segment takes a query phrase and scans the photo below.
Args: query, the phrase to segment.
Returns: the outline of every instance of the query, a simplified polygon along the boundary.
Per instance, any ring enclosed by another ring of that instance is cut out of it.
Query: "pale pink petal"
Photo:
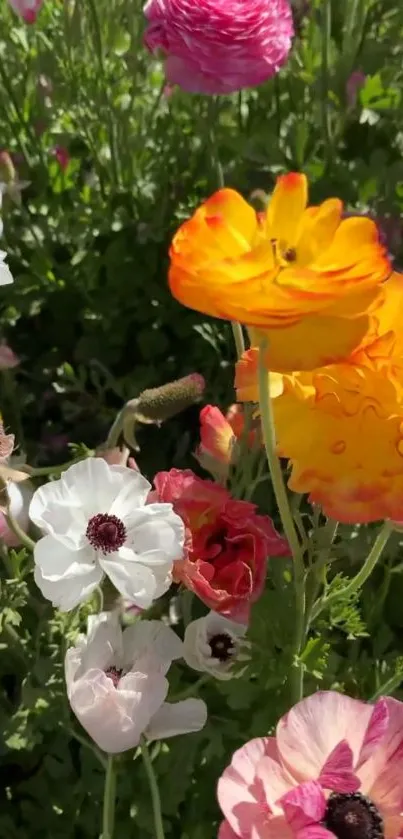
[[[201,699],[190,698],[176,703],[164,703],[153,717],[146,731],[146,735],[149,740],[164,739],[174,736],[196,732],[200,731],[204,726],[207,720],[207,706]]]
[[[297,832],[296,839],[336,839],[335,835],[320,824],[313,824],[308,826]]]
[[[380,744],[385,735],[389,725],[389,713],[387,701],[382,697],[373,707],[372,713],[365,735],[359,757],[359,766],[361,766],[364,762],[370,758],[376,746]]]
[[[232,829],[228,821],[223,821],[220,826],[217,839],[239,839],[239,834],[236,834]]]
[[[278,814],[282,812],[278,802],[288,792],[292,789],[295,784],[293,779],[279,761],[271,757],[267,756],[260,761],[257,771],[257,776],[263,786],[265,798],[268,806],[272,812]]]
[[[264,813],[260,812],[257,815],[252,825],[250,835],[250,839],[294,839],[295,835],[287,823],[284,817],[277,816],[268,818]],[[245,835],[241,837],[244,839]]]
[[[325,813],[326,807],[326,800],[322,789],[319,783],[314,781],[310,781],[302,784],[292,790],[282,797],[281,803],[286,819],[293,831],[298,831],[308,826],[321,821]]]
[[[319,782],[323,788],[336,792],[344,793],[355,792],[360,786],[360,779],[353,773],[353,754],[351,748],[344,739],[335,747],[323,767],[319,778]]]
[[[125,689],[116,689],[105,673],[94,670],[86,673],[84,678],[70,685],[69,696],[71,707],[84,728],[101,749],[108,753],[118,753],[135,748],[151,717],[162,704],[168,689],[168,683],[164,676],[157,674],[128,674],[125,678]]]
[[[390,763],[395,763],[402,768],[403,756],[403,703],[392,698],[388,697],[382,699],[382,706],[387,709],[388,722],[384,737],[369,759],[362,765],[357,773],[361,780],[361,790],[368,795],[383,795],[383,785],[382,778],[384,770],[388,770]]]
[[[373,709],[369,704],[350,698],[334,691],[318,692],[298,703],[286,716],[281,719],[277,727],[277,745],[282,759],[297,781],[317,779],[328,758],[341,740],[346,739],[353,752],[353,765],[357,763]]]
[[[268,749],[272,747],[268,745],[273,738],[256,738],[235,752],[231,764],[224,771],[218,782],[217,791],[218,800],[222,811],[230,825],[237,835],[241,836],[245,833],[249,835],[252,824],[261,812],[261,807],[256,796],[256,768]]]

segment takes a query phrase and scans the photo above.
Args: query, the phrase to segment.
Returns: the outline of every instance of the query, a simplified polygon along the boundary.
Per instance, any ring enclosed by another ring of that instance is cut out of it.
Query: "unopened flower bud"
[[[193,373],[189,375],[160,387],[146,390],[140,395],[136,405],[136,420],[145,423],[159,423],[169,419],[201,400],[205,389],[205,380],[199,373]]]

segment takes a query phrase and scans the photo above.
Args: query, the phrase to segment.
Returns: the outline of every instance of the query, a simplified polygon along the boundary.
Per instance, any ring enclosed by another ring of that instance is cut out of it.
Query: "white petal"
[[[81,668],[77,675],[79,677],[88,670],[95,669],[105,670],[112,665],[119,667],[123,661],[123,652],[122,631],[117,612],[103,612],[96,615],[89,616],[88,621],[86,644],[82,649],[81,656]]]
[[[86,525],[80,500],[74,496],[61,480],[49,482],[35,491],[29,507],[29,517],[42,531],[54,535],[64,544],[73,548],[80,546]]]
[[[173,561],[180,559],[183,553],[185,531],[182,519],[174,512],[171,504],[150,504],[139,510],[135,510],[125,521],[127,532],[127,539],[126,544],[131,547],[137,554],[141,554],[145,563],[159,563],[161,557]]]
[[[116,515],[124,521],[137,509],[141,510],[145,504],[149,493],[151,489],[151,485],[145,477],[138,471],[123,466],[113,466],[112,468],[121,472],[122,478],[121,488],[114,500],[109,513]]]
[[[34,551],[35,573],[35,581],[45,597],[51,601],[54,606],[58,606],[62,611],[68,611],[73,608],[88,597],[100,583],[103,575],[100,567],[88,561],[88,550],[74,551],[70,550],[52,536],[47,536],[36,543]]]
[[[165,739],[174,736],[198,731],[203,728],[207,720],[207,705],[201,700],[192,698],[176,703],[164,703],[160,709],[154,716],[146,731],[147,740]]]
[[[29,527],[29,506],[34,492],[34,488],[30,481],[24,481],[20,483],[9,482],[7,486],[7,490],[10,501],[10,510],[13,517],[24,531],[27,531]]]
[[[207,635],[211,637],[212,635],[217,634],[224,633],[228,634],[232,637],[241,639],[245,636],[247,629],[247,625],[238,623],[230,620],[222,615],[211,610],[205,617]]]
[[[160,669],[163,674],[167,672],[173,660],[182,657],[183,643],[173,630],[161,621],[152,621],[142,620],[124,630],[123,635],[123,647],[124,665],[133,670],[141,669],[139,662],[146,656],[154,660],[156,669]]]
[[[246,627],[235,623],[212,611],[205,616],[190,623],[186,629],[184,639],[184,651],[183,656],[188,665],[199,672],[206,672],[218,679],[225,680],[232,678],[233,674],[232,669],[233,662],[239,650],[239,641],[245,635]],[[228,635],[233,644],[233,655],[226,661],[221,661],[213,656],[209,641],[216,635]]]
[[[12,275],[8,266],[4,261],[6,255],[4,252],[0,252],[0,285],[5,285],[13,283],[13,279]]]
[[[138,504],[139,498],[146,498],[150,487],[149,483],[135,471],[129,468],[115,465],[110,465],[101,457],[88,458],[73,465],[62,474],[62,480],[71,493],[79,497],[83,506],[87,520],[92,516],[101,513],[112,513],[123,519],[122,513],[125,509],[125,496],[136,486],[136,492],[133,496]],[[116,502],[120,495],[122,496],[122,509],[120,513]]]
[[[61,588],[59,583],[50,582],[42,576],[40,569],[37,566],[34,570],[34,579],[36,584],[41,591],[44,597],[50,601],[52,605],[58,608],[62,611],[67,612],[75,608],[82,602],[89,598],[99,583],[99,580],[95,579],[95,574],[91,577],[76,579],[78,578],[64,581]]]
[[[148,608],[151,604],[155,596],[156,584],[154,576],[151,570],[134,559],[133,561],[127,561],[122,559],[116,553],[109,559],[99,557],[99,564],[105,573],[119,592],[137,606],[141,608]]]
[[[101,749],[108,753],[119,753],[134,748],[138,743],[152,715],[161,706],[168,689],[168,681],[160,674],[145,675],[141,674],[130,674],[122,679],[117,690],[113,685],[111,680],[98,671],[90,671],[85,678],[75,683],[69,697],[72,708],[84,728]]]

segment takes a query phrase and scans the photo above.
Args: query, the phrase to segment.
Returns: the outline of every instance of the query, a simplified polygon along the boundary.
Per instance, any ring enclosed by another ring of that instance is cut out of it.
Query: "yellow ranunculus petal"
[[[368,329],[370,319],[366,315],[341,322],[341,318],[333,317],[318,317],[311,315],[298,323],[283,329],[272,329],[266,332],[261,331],[262,335],[266,334],[269,342],[268,354],[269,366],[272,370],[285,373],[296,371],[311,370],[316,367],[328,365],[347,358],[360,343]],[[256,330],[256,338],[260,331]]]
[[[376,225],[372,220],[355,217],[340,222],[342,206],[338,199],[329,199],[319,206],[306,209],[307,181],[303,174],[292,173],[279,177],[265,218],[261,218],[233,189],[220,190],[201,206],[190,220],[184,223],[174,238],[170,252],[169,284],[173,294],[181,303],[203,313],[225,319],[236,320],[248,326],[273,331],[272,345],[278,371],[286,371],[295,367],[295,359],[300,369],[307,369],[344,357],[365,340],[363,334],[378,300],[383,294],[383,285],[392,271],[385,249],[380,243]],[[292,328],[293,332],[280,336],[277,332]]]
[[[282,242],[289,248],[295,247],[297,241],[299,228],[307,202],[308,194],[307,179],[305,175],[296,173],[289,173],[278,178],[266,214],[266,232],[269,239]]]

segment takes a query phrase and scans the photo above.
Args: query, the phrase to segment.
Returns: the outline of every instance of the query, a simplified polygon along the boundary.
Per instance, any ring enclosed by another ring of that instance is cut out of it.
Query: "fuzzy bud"
[[[180,379],[157,388],[144,390],[136,402],[136,420],[145,423],[160,423],[167,420],[185,410],[192,405],[201,401],[205,387],[205,380],[199,373],[193,373]]]

